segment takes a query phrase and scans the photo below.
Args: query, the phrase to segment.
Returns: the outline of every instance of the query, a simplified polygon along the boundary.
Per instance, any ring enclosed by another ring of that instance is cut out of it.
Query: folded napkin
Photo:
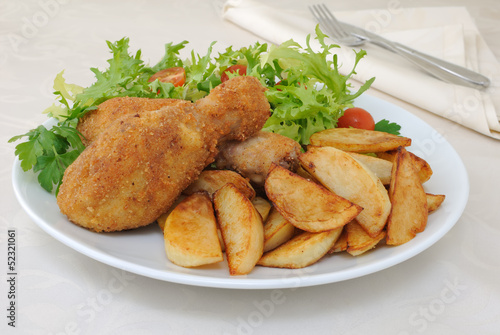
[[[390,95],[446,118],[493,138],[500,139],[500,64],[482,38],[468,12],[464,7],[434,7],[432,8],[395,8],[391,9],[335,12],[338,19],[366,29],[429,54],[466,67],[489,77],[492,83],[487,90],[479,90],[446,83],[427,74],[402,58],[388,51],[369,44],[361,46],[368,54],[358,65],[354,79],[363,82],[372,77],[377,77],[372,87]],[[299,8],[274,8],[265,3],[252,0],[229,0],[224,3],[222,11],[223,18],[234,23],[267,41],[276,44],[292,39],[304,46],[307,34],[313,34],[317,23],[305,4]],[[338,51],[339,63],[346,72],[351,70],[354,59],[353,47],[343,47]]]

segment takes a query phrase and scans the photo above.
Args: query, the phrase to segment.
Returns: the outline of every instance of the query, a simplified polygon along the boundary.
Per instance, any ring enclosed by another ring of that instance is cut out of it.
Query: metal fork
[[[331,35],[330,37],[334,40],[342,44],[349,46],[356,46],[364,44],[365,40],[355,36],[353,34],[349,33],[342,27],[338,21],[324,4],[315,5],[309,6],[309,9],[313,15],[327,33]]]
[[[359,46],[366,42],[370,42],[398,54],[440,80],[451,83],[479,89],[483,89],[489,86],[490,82],[488,78],[480,74],[460,66],[445,61],[425,54],[398,43],[390,41],[382,37],[347,24],[340,23],[324,4],[309,6],[310,11],[326,32],[331,35],[330,37],[340,43],[349,46]]]

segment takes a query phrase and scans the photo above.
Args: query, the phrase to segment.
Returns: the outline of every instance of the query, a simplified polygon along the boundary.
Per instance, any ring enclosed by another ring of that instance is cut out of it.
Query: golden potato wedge
[[[392,162],[376,157],[363,154],[354,153],[350,153],[351,156],[363,164],[379,178],[383,185],[389,185],[391,176],[392,166]]]
[[[252,201],[252,203],[261,216],[264,223],[266,221],[269,215],[272,206],[269,201],[261,197],[255,197]]]
[[[208,193],[212,197],[214,192],[230,182],[237,187],[245,196],[251,200],[254,198],[256,193],[248,180],[236,172],[228,170],[204,170],[194,182],[183,191],[184,194],[189,195],[197,192],[204,191]]]
[[[438,209],[445,199],[445,195],[438,195],[427,193],[426,196],[427,203],[427,207],[428,213],[431,213]]]
[[[356,218],[361,225],[370,236],[375,237],[381,232],[384,227],[391,208],[391,203],[387,191],[382,184],[380,180],[364,165],[345,152],[332,147],[312,147],[307,151],[299,156],[299,160],[304,168],[327,188],[336,194],[364,208]]]
[[[165,221],[164,228],[164,234],[165,248],[168,259],[174,264],[185,267],[194,267],[202,265],[216,263],[222,261],[223,257],[221,248],[217,233],[216,221],[211,201],[209,197],[206,193],[196,193],[182,200],[171,212]]]
[[[362,254],[369,250],[374,248],[386,235],[386,231],[384,230],[379,233],[376,237],[372,237],[366,233],[366,232],[356,220],[353,220],[345,226],[346,235],[347,241],[347,252],[353,256],[357,256]]]
[[[297,236],[273,250],[264,254],[257,264],[262,266],[295,269],[302,268],[313,264],[322,258],[332,247],[342,232],[343,227],[332,230],[318,233],[305,232]]]
[[[265,182],[265,190],[269,199],[285,219],[296,227],[309,232],[319,232],[334,229],[341,227],[358,215],[363,208],[331,192],[320,185],[305,179],[290,171],[274,163],[271,167]]]
[[[225,245],[223,240],[221,231],[219,227],[218,227],[217,231],[218,237],[221,247],[222,252],[225,252]]]
[[[424,183],[430,179],[433,173],[433,172],[428,162],[420,157],[410,152],[409,153],[412,159],[414,165],[418,173],[419,178],[422,184],[423,183]]]
[[[377,152],[376,155],[378,158],[390,161],[390,162],[394,162],[394,161],[396,154],[397,151],[395,150],[389,150],[391,151],[381,152]]]
[[[214,193],[213,198],[214,205],[217,218],[221,231],[226,251],[230,275],[242,275],[250,273],[263,253],[264,238],[262,218],[248,198],[233,184],[229,183]]]
[[[389,245],[400,245],[409,241],[414,238],[416,234],[424,230],[427,223],[428,214],[427,203],[427,198],[411,156],[405,148],[399,147],[393,166],[389,195],[392,203],[392,209],[387,222],[387,234],[386,243]]]
[[[346,251],[348,246],[347,243],[347,232],[344,225],[344,228],[341,234],[337,240],[334,244],[332,248],[328,251],[328,254],[330,254],[338,252]]]
[[[301,166],[300,167],[300,164],[295,173],[304,178],[305,179],[318,183],[319,183],[314,177]]]
[[[280,245],[286,242],[292,238],[295,232],[295,227],[285,219],[277,209],[273,207],[270,213],[268,218],[264,224],[264,252],[274,249]]]
[[[310,145],[315,146],[325,147],[323,146],[333,147],[345,151],[361,153],[372,153],[386,151],[395,149],[400,146],[407,146],[411,145],[411,139],[383,132],[352,128],[331,128],[313,134],[310,138]]]
[[[422,158],[416,155],[411,152],[408,152],[413,160],[413,163],[418,172],[421,183],[424,183],[430,179],[433,173],[433,172],[428,162]],[[393,162],[395,158],[397,152],[396,150],[392,150],[387,152],[380,152],[376,154],[379,158]]]
[[[180,202],[186,198],[186,196],[181,194],[176,200],[166,213],[162,214],[157,220],[157,222],[162,232],[164,231],[164,228],[165,222],[168,217],[172,211]]]

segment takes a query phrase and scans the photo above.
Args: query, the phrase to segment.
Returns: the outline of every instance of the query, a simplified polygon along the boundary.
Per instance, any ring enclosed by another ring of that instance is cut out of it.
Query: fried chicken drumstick
[[[227,141],[219,146],[219,153],[215,160],[217,168],[234,170],[250,180],[256,187],[263,187],[268,172],[273,162],[274,163],[292,171],[296,170],[299,164],[298,157],[301,151],[299,143],[285,136],[278,134],[265,131],[260,131],[244,141]]]
[[[264,94],[264,88],[255,77],[235,77],[213,89],[209,95],[193,104],[170,105],[154,111],[142,111],[121,117],[105,128],[99,135],[66,170],[57,198],[61,212],[76,224],[98,232],[109,232],[135,228],[149,224],[168,209],[178,196],[214,159],[219,144],[229,140],[244,140],[260,130],[270,114],[270,106]]]
[[[107,127],[117,119],[123,116],[134,114],[140,112],[157,110],[163,107],[170,106],[184,106],[191,103],[188,101],[176,99],[154,99],[134,97],[116,97],[108,100],[100,104],[97,109],[86,114],[78,123],[77,129],[83,136],[83,143],[87,146],[91,144]]]

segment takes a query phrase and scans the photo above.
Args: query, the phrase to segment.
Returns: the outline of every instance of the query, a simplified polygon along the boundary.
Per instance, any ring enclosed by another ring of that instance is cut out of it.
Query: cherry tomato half
[[[337,126],[340,128],[347,128],[351,127],[361,129],[374,130],[375,126],[374,120],[370,113],[365,110],[361,108],[355,107],[346,109],[342,117],[339,118]]]
[[[170,82],[176,87],[184,85],[186,77],[185,69],[181,67],[171,67],[173,68],[168,68],[160,71],[154,74],[149,78],[148,82],[152,82],[157,79],[162,82]]]
[[[236,64],[237,65],[233,65],[224,70],[222,74],[221,75],[221,82],[224,82],[228,80],[229,78],[227,73],[235,73],[235,72],[242,76],[246,75],[247,69],[246,65]]]

